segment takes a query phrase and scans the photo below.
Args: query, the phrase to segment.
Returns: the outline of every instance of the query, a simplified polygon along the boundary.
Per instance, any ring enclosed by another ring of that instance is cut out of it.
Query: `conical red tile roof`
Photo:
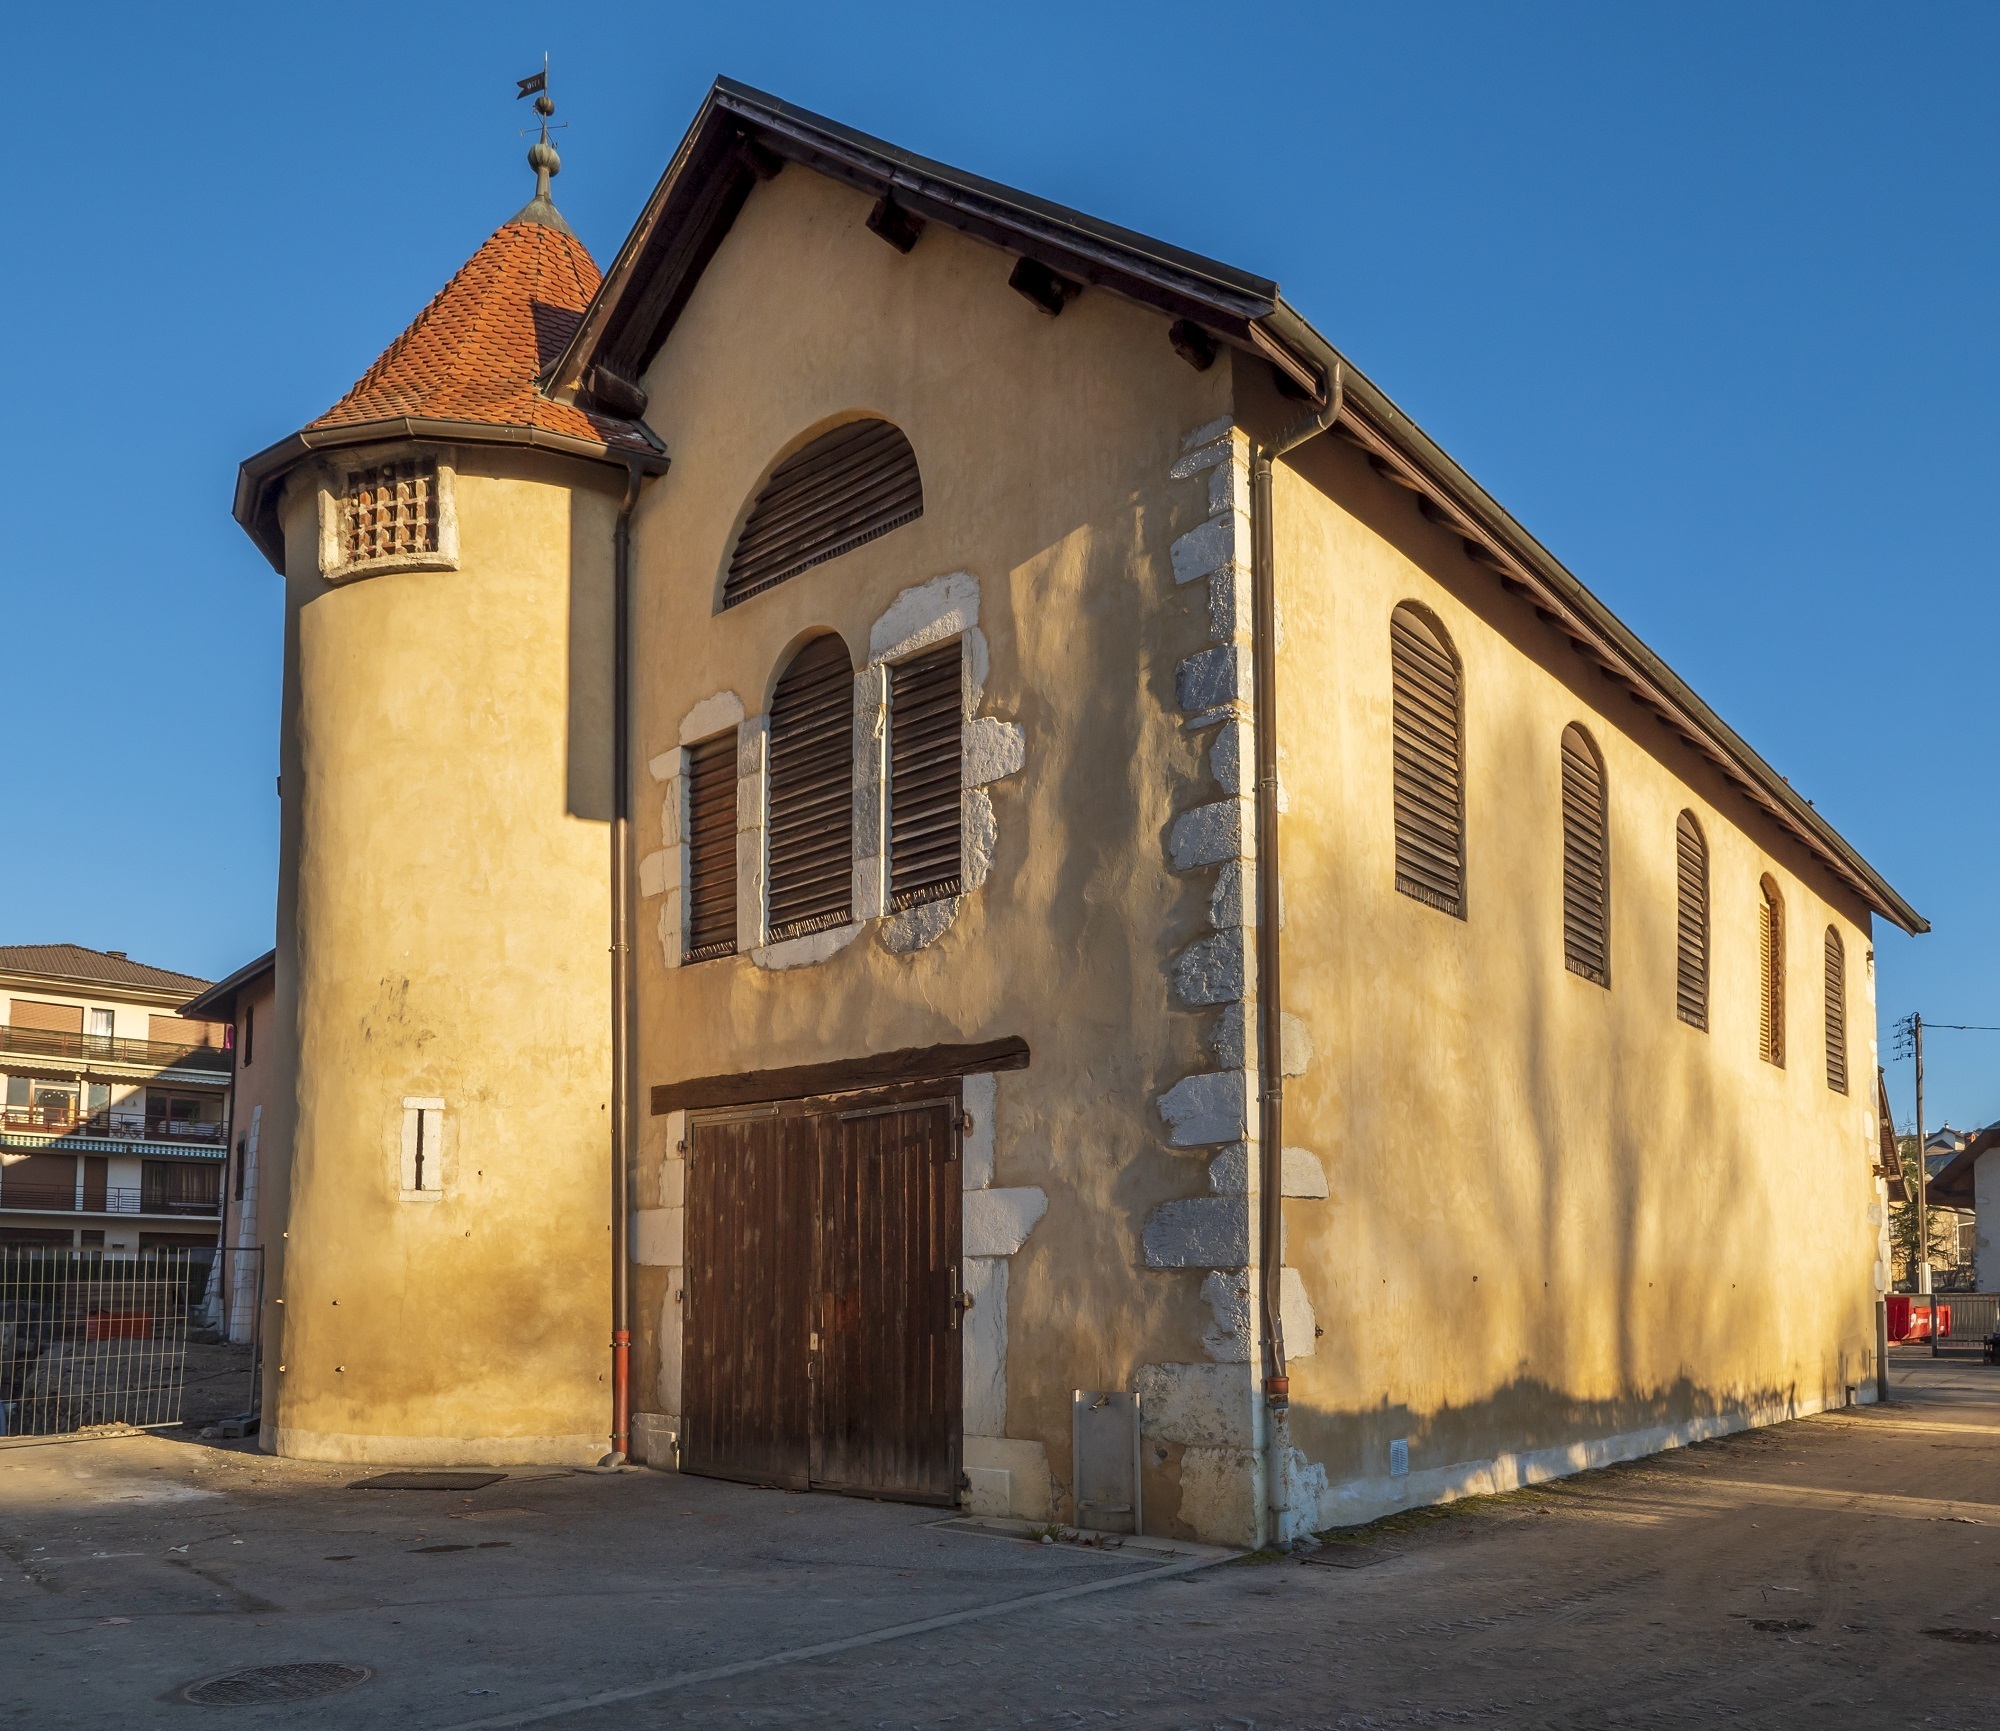
[[[309,431],[407,417],[536,429],[644,452],[653,449],[631,422],[548,400],[536,391],[535,381],[563,350],[600,280],[599,270],[582,243],[564,227],[518,216],[495,232],[341,400],[309,426]]]

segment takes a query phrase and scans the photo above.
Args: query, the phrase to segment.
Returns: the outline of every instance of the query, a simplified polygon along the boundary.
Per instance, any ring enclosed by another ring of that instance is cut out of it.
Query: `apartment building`
[[[0,1110],[0,1245],[70,1246],[137,1255],[168,1247],[213,1251],[229,1143],[228,1094],[233,1062],[227,1025],[180,1015],[180,1007],[209,982],[135,961],[122,952],[55,944],[0,947],[0,1065],[5,1105]]]

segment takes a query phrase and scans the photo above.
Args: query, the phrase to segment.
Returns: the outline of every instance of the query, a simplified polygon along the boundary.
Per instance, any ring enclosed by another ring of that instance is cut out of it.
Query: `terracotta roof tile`
[[[567,344],[600,280],[598,268],[575,235],[544,222],[516,220],[496,231],[342,399],[309,426],[312,430],[409,416],[543,430],[622,448],[647,451],[654,449],[630,422],[546,399],[534,383]]]
[[[45,975],[87,982],[193,992],[208,986],[208,980],[131,961],[126,956],[70,944],[0,946],[0,972]]]

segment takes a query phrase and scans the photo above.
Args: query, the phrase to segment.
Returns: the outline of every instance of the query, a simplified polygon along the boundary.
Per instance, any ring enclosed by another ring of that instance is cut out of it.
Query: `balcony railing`
[[[225,1077],[233,1067],[232,1050],[85,1033],[74,1033],[0,1025],[0,1058],[9,1053],[82,1062],[98,1062],[212,1072]]]
[[[0,1180],[0,1209],[45,1212],[76,1212],[217,1218],[221,1210],[220,1199],[176,1199],[138,1187],[106,1187],[99,1201],[98,1193],[84,1186]]]
[[[7,1131],[132,1141],[184,1142],[219,1147],[227,1143],[227,1126],[222,1123],[149,1117],[142,1111],[104,1107],[90,1112],[70,1105],[43,1104],[0,1107],[0,1128]]]

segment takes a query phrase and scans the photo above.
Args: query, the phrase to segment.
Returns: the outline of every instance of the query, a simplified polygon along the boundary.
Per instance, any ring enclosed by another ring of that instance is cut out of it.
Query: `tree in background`
[[[1891,1283],[1895,1290],[1914,1291],[1916,1286],[1917,1242],[1918,1231],[1917,1188],[1922,1179],[1917,1140],[1913,1133],[1898,1136],[1897,1145],[1909,1202],[1890,1202]],[[1928,1219],[1930,1245],[1928,1258],[1935,1272],[1958,1264],[1958,1213],[1932,1206]]]

